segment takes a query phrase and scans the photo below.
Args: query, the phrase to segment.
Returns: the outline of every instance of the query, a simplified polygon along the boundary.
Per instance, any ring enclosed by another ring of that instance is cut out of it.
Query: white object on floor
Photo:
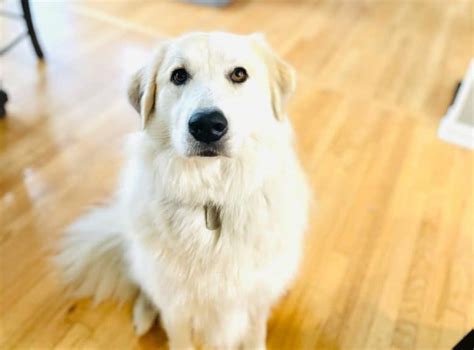
[[[197,4],[202,5],[214,6],[221,7],[229,4],[231,0],[186,0],[186,1]]]
[[[441,139],[467,148],[474,149],[474,59],[473,59],[457,93],[453,103],[448,110],[441,122],[438,131],[438,135]]]

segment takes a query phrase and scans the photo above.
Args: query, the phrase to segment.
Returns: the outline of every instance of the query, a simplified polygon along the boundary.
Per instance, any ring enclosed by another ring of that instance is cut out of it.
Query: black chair
[[[44,54],[39,42],[35,29],[33,22],[32,17],[29,0],[20,0],[22,10],[23,14],[20,14],[8,11],[0,11],[0,15],[14,20],[23,20],[26,25],[26,30],[22,33],[17,36],[9,43],[0,49],[0,56],[2,56],[23,40],[24,38],[29,37],[37,57],[40,61],[44,59]],[[6,92],[0,84],[0,118],[6,116],[6,109],[5,107],[8,100],[8,96]]]

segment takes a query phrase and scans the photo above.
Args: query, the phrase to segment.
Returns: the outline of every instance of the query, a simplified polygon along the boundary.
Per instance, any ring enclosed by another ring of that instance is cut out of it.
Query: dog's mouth
[[[219,153],[214,150],[205,150],[198,153],[197,152],[197,156],[204,157],[214,157],[219,156]]]
[[[220,143],[214,143],[206,144],[200,143],[194,145],[188,155],[188,156],[193,157],[210,157],[227,156],[227,153],[224,146]]]

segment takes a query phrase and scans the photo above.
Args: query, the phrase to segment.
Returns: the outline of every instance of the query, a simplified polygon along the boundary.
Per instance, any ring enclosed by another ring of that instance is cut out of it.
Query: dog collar
[[[221,223],[220,212],[218,208],[216,206],[212,205],[205,205],[204,208],[206,227],[209,230],[217,230],[221,228]]]

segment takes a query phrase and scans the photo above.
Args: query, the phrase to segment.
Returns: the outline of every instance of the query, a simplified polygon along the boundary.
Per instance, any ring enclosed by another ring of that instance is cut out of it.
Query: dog
[[[65,233],[57,259],[64,271],[65,279],[79,297],[92,296],[99,302],[107,298],[134,299],[133,322],[137,336],[148,332],[159,315],[171,349],[191,349],[197,346],[231,349],[265,349],[266,325],[271,308],[288,289],[295,277],[300,259],[310,197],[307,181],[294,149],[292,128],[286,112],[286,104],[295,87],[295,71],[274,53],[262,34],[239,35],[220,32],[203,33],[198,32],[161,42],[149,64],[134,75],[128,88],[129,102],[141,116],[141,130],[131,135],[127,141],[126,161],[116,193],[110,203],[93,210],[71,225]]]

